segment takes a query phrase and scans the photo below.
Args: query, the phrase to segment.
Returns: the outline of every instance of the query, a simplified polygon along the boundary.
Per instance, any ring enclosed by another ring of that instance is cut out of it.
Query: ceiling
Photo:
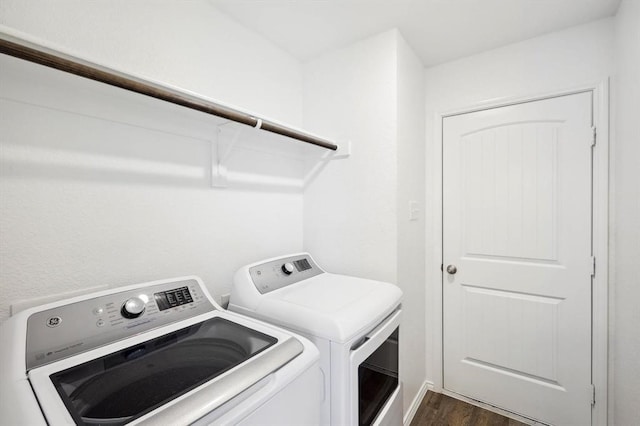
[[[209,0],[213,5],[245,26],[257,32],[301,61],[305,62],[327,52],[393,28],[397,27],[427,67],[579,24],[614,15],[621,0]]]

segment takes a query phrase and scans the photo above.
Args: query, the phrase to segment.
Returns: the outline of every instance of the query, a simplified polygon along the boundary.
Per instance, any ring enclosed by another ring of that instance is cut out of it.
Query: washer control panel
[[[37,312],[30,315],[27,321],[26,363],[27,370],[46,364],[162,326],[215,310],[199,283],[195,278],[182,281],[172,281],[95,297]]]
[[[315,263],[311,257],[307,255],[299,255],[297,256],[287,257],[271,261],[258,265],[249,268],[249,273],[256,288],[262,295],[323,273],[323,272]]]

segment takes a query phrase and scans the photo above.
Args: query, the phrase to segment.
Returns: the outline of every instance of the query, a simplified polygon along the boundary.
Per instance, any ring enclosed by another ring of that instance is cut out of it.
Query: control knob
[[[139,317],[144,312],[146,305],[144,301],[139,297],[132,297],[127,300],[122,306],[121,311],[122,316],[126,318],[131,319]]]
[[[292,263],[288,262],[282,265],[281,269],[284,274],[289,275],[294,272],[294,267]]]

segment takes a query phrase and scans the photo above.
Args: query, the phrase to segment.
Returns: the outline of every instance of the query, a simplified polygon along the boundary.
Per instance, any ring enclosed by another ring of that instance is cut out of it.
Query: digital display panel
[[[193,299],[189,291],[188,287],[184,287],[153,294],[160,311],[168,309],[193,302]]]
[[[297,260],[293,262],[296,267],[296,269],[300,272],[310,269],[311,269],[311,266],[309,262],[306,258],[302,258],[304,259]]]

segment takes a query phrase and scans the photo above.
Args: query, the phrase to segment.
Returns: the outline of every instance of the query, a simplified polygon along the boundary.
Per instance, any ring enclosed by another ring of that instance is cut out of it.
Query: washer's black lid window
[[[151,411],[238,365],[276,343],[277,339],[259,332],[220,318],[213,318],[203,322],[49,376],[76,423],[83,425],[122,425]]]

